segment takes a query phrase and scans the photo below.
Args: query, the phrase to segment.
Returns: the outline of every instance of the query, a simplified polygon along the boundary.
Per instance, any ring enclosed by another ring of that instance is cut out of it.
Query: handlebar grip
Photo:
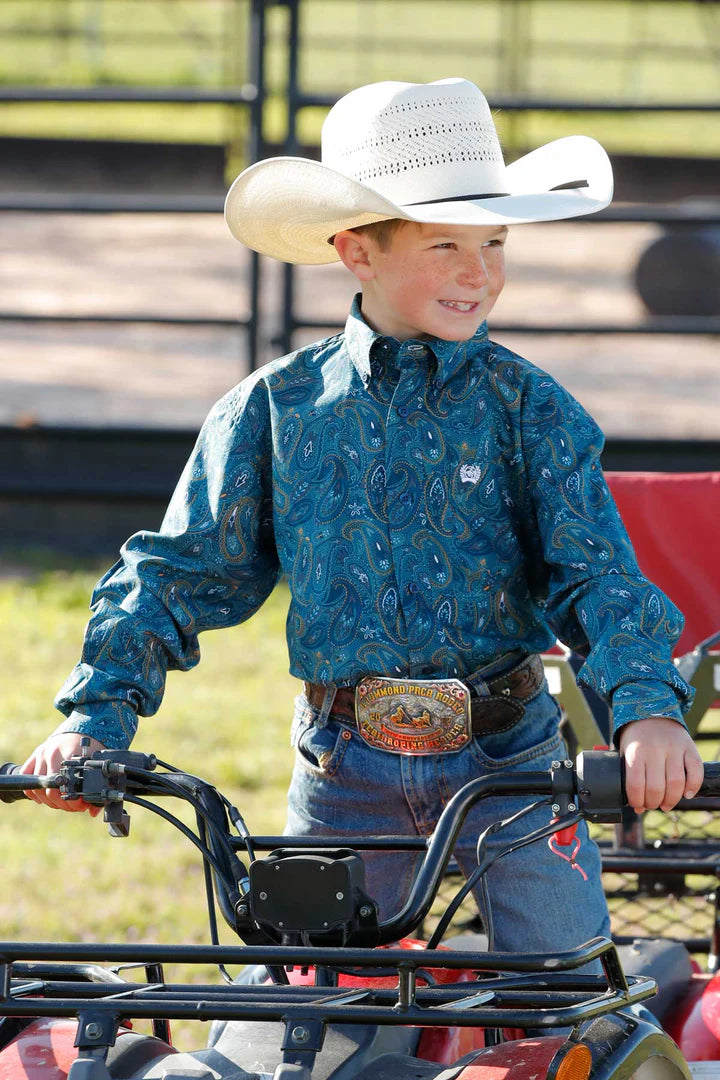
[[[720,762],[714,761],[704,763],[704,780],[697,794],[701,797],[716,797],[720,796]]]
[[[11,762],[0,765],[0,801],[9,803],[26,798],[24,789],[6,788],[2,787],[2,778],[19,775],[20,766]]]
[[[9,762],[0,765],[0,801],[6,803],[14,802],[26,798],[26,791],[32,789],[40,789],[50,786],[58,786],[51,783],[53,776],[25,775],[20,773],[21,766],[14,763]],[[22,775],[22,787],[19,779]]]

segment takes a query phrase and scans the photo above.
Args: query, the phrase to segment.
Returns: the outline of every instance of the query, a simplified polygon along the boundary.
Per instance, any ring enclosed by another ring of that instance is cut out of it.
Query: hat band
[[[488,199],[507,196],[511,193],[505,192],[494,192],[490,193],[485,193],[471,194],[459,196],[451,196],[427,200],[425,199],[414,202],[402,204],[406,206],[427,205],[463,201],[470,201],[482,199]]]
[[[456,196],[451,196],[428,200],[421,200],[414,202],[402,204],[405,206],[428,205],[461,201],[471,201],[503,197],[508,197],[512,193],[504,192],[494,192],[490,193],[479,193]],[[587,180],[583,179],[560,184],[553,187],[548,190],[555,191],[583,188],[589,186]]]
[[[586,179],[582,180],[569,181],[569,182],[556,185],[549,189],[550,191],[554,191],[574,189],[589,187],[588,181]]]

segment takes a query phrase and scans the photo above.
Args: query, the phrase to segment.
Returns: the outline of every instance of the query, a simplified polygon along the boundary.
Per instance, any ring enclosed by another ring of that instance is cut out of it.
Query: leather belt
[[[486,680],[490,695],[480,696],[469,685],[471,726],[472,733],[477,737],[509,730],[520,720],[524,713],[523,702],[537,693],[543,684],[545,676],[543,664],[538,654],[532,654],[510,669]],[[342,723],[356,728],[356,687],[342,687],[337,689],[329,716]],[[304,682],[305,696],[312,707],[321,708],[324,700],[326,689],[325,685]]]

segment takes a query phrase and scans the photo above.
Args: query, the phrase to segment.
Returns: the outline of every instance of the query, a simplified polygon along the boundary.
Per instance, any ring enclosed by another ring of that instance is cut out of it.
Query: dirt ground
[[[0,310],[19,314],[134,313],[233,317],[247,314],[247,254],[228,234],[221,216],[16,214],[3,214],[0,236]],[[4,321],[0,323],[0,423],[85,424],[198,427],[211,404],[248,371],[244,331],[237,329],[62,324]],[[720,356],[716,338],[706,337],[606,335],[570,336],[497,333],[496,337],[557,377],[582,401],[611,436],[717,438],[720,400]],[[515,227],[508,243],[508,283],[491,319],[491,324],[524,320],[543,323],[593,321],[635,324],[645,316],[631,278],[640,255],[660,232],[654,225],[560,224]],[[343,267],[302,268],[297,275],[298,310],[307,316],[343,323],[354,285]],[[268,261],[263,272],[264,324],[268,335],[278,324],[279,266]],[[297,335],[296,345],[323,335],[315,331]]]

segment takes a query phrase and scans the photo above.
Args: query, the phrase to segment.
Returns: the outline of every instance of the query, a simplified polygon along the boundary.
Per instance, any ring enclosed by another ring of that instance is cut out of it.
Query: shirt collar
[[[458,370],[478,348],[488,343],[488,333],[486,321],[481,324],[471,339],[461,342],[450,341],[433,337],[411,342],[400,342],[394,338],[379,334],[368,325],[361,312],[361,294],[356,294],[345,327],[345,343],[352,362],[364,382],[372,376],[372,360],[377,353],[396,355],[403,345],[423,345],[431,350],[437,365],[436,377],[442,387]]]

